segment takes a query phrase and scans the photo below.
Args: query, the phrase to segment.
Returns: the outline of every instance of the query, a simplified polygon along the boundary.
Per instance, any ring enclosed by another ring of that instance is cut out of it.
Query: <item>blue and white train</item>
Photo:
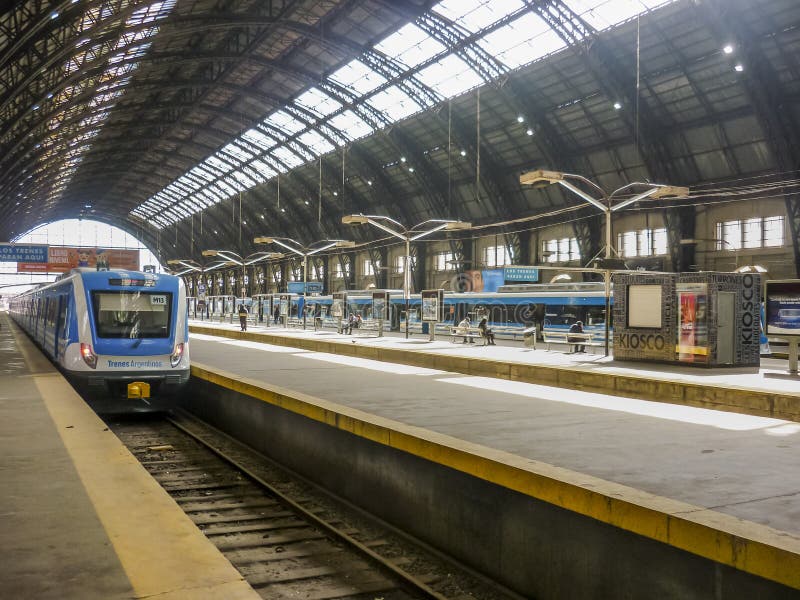
[[[175,276],[127,271],[78,268],[53,283],[44,285],[13,298],[10,304],[10,315],[42,349],[100,412],[164,409],[172,403],[171,398],[189,381],[190,369],[187,299],[183,281]],[[149,386],[149,399],[145,389]]]

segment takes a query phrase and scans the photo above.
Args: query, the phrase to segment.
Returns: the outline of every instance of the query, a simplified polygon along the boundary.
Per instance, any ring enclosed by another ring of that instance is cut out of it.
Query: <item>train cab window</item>
[[[169,337],[172,294],[164,292],[93,292],[92,298],[96,324],[97,336],[101,338],[162,338]]]

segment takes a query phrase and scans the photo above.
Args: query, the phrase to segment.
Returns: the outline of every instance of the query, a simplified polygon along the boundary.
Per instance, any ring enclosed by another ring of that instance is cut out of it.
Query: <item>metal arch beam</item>
[[[714,34],[721,45],[730,40],[730,33],[734,36],[737,49],[741,49],[745,59],[745,70],[743,74],[743,85],[749,97],[756,116],[764,129],[766,140],[779,165],[780,172],[791,172],[800,179],[800,149],[796,143],[800,138],[800,124],[792,110],[785,104],[787,95],[776,72],[760,47],[745,18],[736,0],[710,0],[700,6],[705,24]],[[783,193],[791,232],[796,277],[800,277],[800,193]],[[720,25],[725,25],[724,32]]]

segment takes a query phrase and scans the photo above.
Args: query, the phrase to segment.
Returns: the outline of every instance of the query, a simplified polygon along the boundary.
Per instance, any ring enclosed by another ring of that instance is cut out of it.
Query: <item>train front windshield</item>
[[[96,325],[97,337],[102,338],[169,338],[172,294],[161,292],[94,292],[92,296]]]

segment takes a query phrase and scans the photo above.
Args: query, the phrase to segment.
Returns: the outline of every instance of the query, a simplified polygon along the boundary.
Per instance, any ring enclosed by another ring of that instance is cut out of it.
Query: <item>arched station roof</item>
[[[231,248],[248,255],[255,235],[285,235],[310,243],[321,238],[370,236],[341,226],[341,215],[359,212],[388,215],[411,225],[430,218],[460,218],[484,225],[548,213],[576,202],[556,189],[521,188],[518,174],[539,167],[582,174],[610,190],[635,180],[692,186],[694,202],[712,202],[736,190],[738,197],[785,197],[796,253],[800,216],[795,196],[800,154],[800,5],[794,0],[248,0],[21,0],[0,5],[0,239],[11,239],[44,222],[89,215],[123,228],[158,250],[163,260],[198,256],[202,248]],[[577,233],[593,248],[598,234],[590,225]]]

